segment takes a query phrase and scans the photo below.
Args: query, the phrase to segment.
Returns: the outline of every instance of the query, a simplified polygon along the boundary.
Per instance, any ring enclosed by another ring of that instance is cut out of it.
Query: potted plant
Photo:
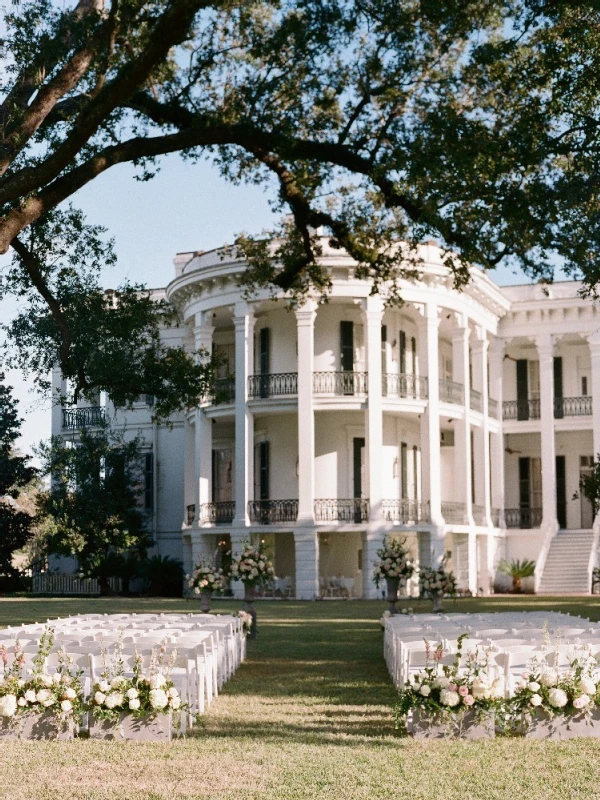
[[[46,670],[46,659],[52,649],[54,638],[52,630],[47,628],[42,635],[29,677],[23,677],[24,656],[20,644],[16,641],[10,657],[4,645],[0,649],[0,656],[3,666],[3,678],[0,682],[0,738],[17,739],[50,739],[65,740],[73,738],[85,708],[81,679],[81,671],[75,670],[64,649],[59,650],[57,670],[51,675]]]
[[[454,574],[450,571],[446,571],[446,566],[451,555],[448,551],[445,555],[438,568],[421,568],[419,571],[419,591],[420,597],[432,599],[433,603],[433,611],[440,614],[443,610],[443,597],[448,596],[455,599],[457,591],[457,583]]]
[[[406,581],[414,574],[415,568],[409,552],[405,546],[407,538],[391,539],[385,537],[381,548],[377,550],[378,561],[374,562],[373,580],[378,587],[382,579],[385,579],[390,614],[397,613],[396,605],[400,581]]]
[[[533,577],[535,573],[535,569],[536,565],[534,561],[525,559],[521,561],[514,559],[509,563],[505,560],[500,561],[497,568],[498,572],[507,575],[512,578],[512,591],[519,594],[522,590],[522,581],[524,578]]]
[[[255,597],[256,586],[266,586],[273,580],[274,572],[274,566],[265,553],[261,544],[255,546],[249,543],[243,543],[242,552],[233,557],[230,568],[230,579],[243,581],[245,592],[245,612],[251,616],[252,620],[249,637],[254,639],[257,634],[257,613],[252,603]]]
[[[215,567],[212,563],[200,562],[195,566],[191,576],[186,576],[188,580],[188,584],[195,594],[200,594],[200,607],[202,612],[209,612],[211,600],[213,593],[222,591],[224,587],[224,581],[223,570]]]
[[[426,640],[426,667],[411,678],[401,691],[395,709],[396,727],[417,738],[426,739],[449,738],[479,739],[495,737],[495,716],[503,707],[503,692],[500,680],[491,680],[488,673],[488,654],[477,650],[467,654],[466,664],[461,665],[463,645],[466,634],[459,638],[456,653],[451,665],[441,664],[445,652],[441,644],[432,649]]]
[[[105,657],[100,680],[93,685],[90,701],[91,722],[89,735],[94,738],[145,741],[172,741],[173,712],[181,712],[185,707],[170,675],[176,659],[175,649],[167,660],[164,645],[153,652],[148,671],[144,673],[143,658],[136,653],[133,660],[133,673],[131,677],[125,675],[120,647],[118,645],[112,658]]]

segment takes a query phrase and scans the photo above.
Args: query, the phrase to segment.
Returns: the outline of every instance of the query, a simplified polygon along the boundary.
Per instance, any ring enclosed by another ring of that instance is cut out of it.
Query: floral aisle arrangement
[[[246,587],[252,587],[268,585],[273,580],[274,574],[274,566],[262,549],[262,545],[255,546],[248,543],[244,543],[241,554],[237,554],[232,560],[230,571],[231,579],[242,581]]]
[[[174,649],[167,658],[165,645],[153,650],[148,670],[144,672],[143,657],[136,652],[133,659],[131,676],[125,676],[125,664],[118,643],[111,657],[105,651],[102,655],[103,667],[100,678],[93,686],[90,701],[91,714],[94,723],[91,730],[92,737],[109,738],[164,740],[171,741],[172,713],[186,708],[172,679],[171,674],[178,654]]]
[[[201,611],[210,611],[210,598],[215,593],[222,592],[224,588],[225,582],[224,574],[222,569],[215,567],[213,563],[200,562],[195,567],[191,575],[186,576],[188,580],[188,585],[192,589],[193,593],[201,596]]]
[[[455,598],[457,593],[457,583],[456,578],[452,572],[446,570],[447,565],[451,554],[447,552],[438,568],[421,568],[419,571],[419,597],[433,599],[434,611],[442,611],[442,598],[447,597]]]
[[[443,738],[447,737],[476,738],[488,738],[494,735],[496,713],[503,711],[504,703],[501,681],[489,679],[489,653],[477,650],[467,653],[463,660],[463,643],[467,636],[463,635],[458,640],[457,651],[451,664],[443,664],[444,651],[441,644],[433,648],[426,641],[426,665],[400,692],[395,711],[397,727],[408,731],[416,738]]]
[[[0,734],[12,738],[72,738],[85,708],[84,695],[81,680],[82,671],[74,668],[72,661],[63,649],[58,650],[56,671],[51,674],[46,671],[46,662],[54,643],[53,629],[46,629],[40,639],[38,650],[33,660],[33,669],[23,678],[25,657],[18,640],[10,653],[3,644],[0,648],[0,658],[3,669],[0,679]]]
[[[415,566],[406,547],[406,538],[390,539],[385,537],[381,548],[377,550],[378,561],[374,562],[373,580],[378,587],[381,581],[385,580],[387,591],[388,611],[392,614],[397,613],[396,605],[399,587],[401,582],[405,582],[412,577],[415,571]]]

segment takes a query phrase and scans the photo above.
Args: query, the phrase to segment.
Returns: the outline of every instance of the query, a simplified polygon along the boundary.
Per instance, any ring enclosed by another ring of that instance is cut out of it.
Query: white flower
[[[149,698],[151,707],[155,709],[162,709],[166,707],[168,703],[168,698],[166,692],[161,689],[152,689],[149,694]]]
[[[128,699],[136,699],[138,696],[138,690],[133,687],[131,687],[128,691],[127,689],[126,695]]]
[[[45,687],[49,687],[53,686],[53,680],[51,676],[45,674],[41,676],[41,679],[42,683]]]
[[[591,701],[589,696],[584,693],[578,697],[573,700],[573,706],[577,709],[582,709],[589,705]]]
[[[429,696],[431,692],[431,687],[426,684],[425,684],[421,686],[419,691],[422,696],[427,697]]]
[[[19,697],[17,703],[19,707],[23,707],[27,705],[27,702],[24,697]]]
[[[542,697],[538,694],[534,694],[530,699],[530,704],[535,707],[540,706],[542,703]]]
[[[452,707],[458,705],[460,701],[460,695],[456,692],[445,689],[443,689],[440,694],[440,700],[441,704]]]
[[[130,710],[136,710],[140,708],[140,700],[136,698],[130,698],[128,703]]]
[[[125,678],[122,676],[118,676],[114,678],[113,678],[110,684],[110,688],[117,689],[125,682]]]
[[[69,700],[74,700],[77,696],[77,694],[75,690],[71,688],[67,688],[64,692],[64,697]]]
[[[554,670],[547,670],[542,673],[540,678],[540,682],[543,686],[548,687],[552,687],[556,685],[558,681],[558,673]]]
[[[450,682],[451,681],[447,678],[442,676],[443,677],[438,677],[434,682],[434,687],[445,689],[449,686]]]
[[[567,694],[561,689],[557,688],[552,688],[549,693],[549,704],[556,708],[562,708],[567,704],[568,700]]]
[[[150,681],[150,685],[152,689],[159,689],[163,687],[166,683],[166,679],[163,675],[159,673],[151,677]]]
[[[29,703],[35,703],[37,698],[35,690],[30,689],[25,692],[24,697],[25,701]]]
[[[179,709],[181,704],[181,698],[177,696],[178,697],[173,697],[170,702],[171,707],[175,710]]]
[[[23,679],[19,679],[17,682],[17,684],[18,688],[22,688],[25,684],[25,680]]]
[[[106,680],[102,680],[99,685],[99,689],[101,692],[106,693],[110,690],[110,685]]]
[[[174,687],[172,687],[167,690],[167,696],[170,698],[177,697],[178,695],[178,690]]]
[[[61,702],[61,710],[64,712],[68,712],[72,711],[73,707],[73,706],[70,700],[66,699]]]
[[[61,677],[60,673],[57,672],[52,675],[52,681],[54,685],[58,685],[61,681]]]
[[[120,705],[124,703],[124,697],[122,693],[112,692],[106,696],[105,704],[108,709],[113,709]]]
[[[8,694],[0,697],[0,716],[7,717],[12,717],[16,713],[17,707],[17,697],[13,694]]]
[[[578,684],[578,689],[583,693],[589,695],[594,695],[596,692],[596,684],[591,678],[587,677],[583,677]]]
[[[106,694],[102,693],[104,692],[97,691],[94,696],[94,701],[97,705],[101,705],[105,702],[106,698]]]
[[[537,693],[538,692],[540,688],[540,684],[536,681],[532,681],[527,684],[527,688],[531,691],[535,693]]]
[[[55,699],[52,693],[47,689],[42,689],[37,692],[36,698],[38,703],[42,704],[43,706],[47,707],[55,702]]]

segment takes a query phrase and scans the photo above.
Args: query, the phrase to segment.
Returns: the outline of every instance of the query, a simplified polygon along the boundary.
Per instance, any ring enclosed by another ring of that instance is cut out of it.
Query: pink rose
[[[467,706],[471,706],[473,705],[475,701],[473,696],[471,695],[465,695],[467,696],[463,696],[463,703]]]
[[[457,692],[457,688],[456,684],[450,683],[448,689],[453,692]]]
[[[467,686],[463,685],[458,688],[458,693],[463,697],[465,697],[469,694],[469,690]]]

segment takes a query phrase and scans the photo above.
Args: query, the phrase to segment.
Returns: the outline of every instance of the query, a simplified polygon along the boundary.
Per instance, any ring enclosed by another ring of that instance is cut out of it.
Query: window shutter
[[[260,500],[269,500],[269,462],[270,450],[268,441],[261,441],[259,444],[259,488]]]
[[[270,371],[270,329],[266,327],[260,329],[259,338],[259,369],[261,378],[260,383],[260,397],[264,398],[269,396],[268,376]]]
[[[406,373],[406,332],[401,330],[399,333],[399,370],[400,374]]]
[[[563,418],[563,380],[562,357],[554,357],[553,364],[554,399],[554,414],[555,418]]]
[[[517,419],[521,420],[525,420],[529,419],[528,375],[528,363],[526,359],[521,359],[516,361],[517,404]]]
[[[354,367],[354,324],[350,321],[340,321],[341,367],[342,371],[353,371]]]

